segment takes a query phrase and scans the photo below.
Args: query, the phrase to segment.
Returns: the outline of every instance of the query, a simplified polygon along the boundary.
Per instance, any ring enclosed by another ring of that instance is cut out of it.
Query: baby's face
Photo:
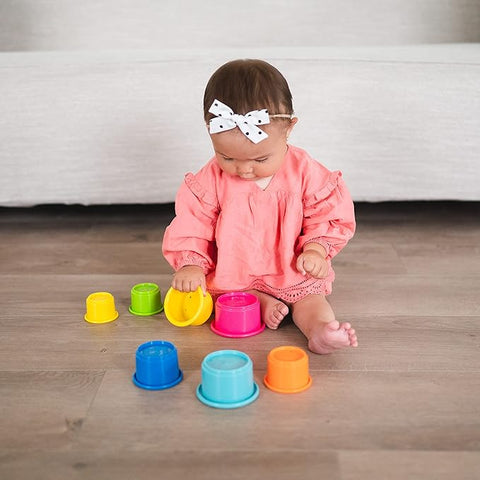
[[[287,129],[284,122],[273,122],[261,128],[268,134],[268,138],[256,144],[252,142],[237,128],[227,131],[210,135],[218,164],[223,171],[231,175],[247,180],[256,180],[274,175],[282,166],[287,150],[287,138],[297,119],[293,119]]]

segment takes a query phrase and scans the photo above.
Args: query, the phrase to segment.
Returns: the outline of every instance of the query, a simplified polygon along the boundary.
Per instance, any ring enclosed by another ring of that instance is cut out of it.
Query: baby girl
[[[335,275],[330,262],[354,235],[355,223],[353,202],[339,171],[331,171],[309,156],[307,152],[288,143],[288,138],[298,119],[293,114],[292,96],[287,81],[275,67],[261,60],[234,60],[220,67],[209,80],[204,93],[204,116],[214,152],[213,158],[196,174],[188,173],[176,196],[176,216],[166,230],[163,242],[163,254],[175,271],[172,284],[175,289],[186,292],[193,291],[200,287],[214,295],[235,291],[249,291],[259,297],[263,321],[270,329],[276,329],[290,310],[294,322],[306,337],[310,351],[323,354],[345,347],[356,347],[358,343],[355,331],[349,323],[339,323],[326,297],[331,293]]]

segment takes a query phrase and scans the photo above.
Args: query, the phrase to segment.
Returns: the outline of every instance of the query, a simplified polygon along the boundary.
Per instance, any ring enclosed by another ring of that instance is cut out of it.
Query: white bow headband
[[[283,114],[269,115],[267,109],[249,111],[246,115],[235,114],[232,109],[218,100],[216,98],[208,111],[216,116],[209,121],[209,132],[212,134],[233,129],[238,127],[247,138],[256,144],[267,138],[268,134],[259,128],[257,125],[270,124],[270,117],[291,118],[291,115]]]

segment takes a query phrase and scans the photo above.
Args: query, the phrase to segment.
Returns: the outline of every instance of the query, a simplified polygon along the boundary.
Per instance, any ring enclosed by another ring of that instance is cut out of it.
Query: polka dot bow
[[[219,101],[215,99],[208,111],[217,117],[211,119],[209,125],[209,130],[211,134],[217,133],[233,129],[238,127],[247,138],[256,144],[268,137],[267,133],[256,126],[270,123],[269,113],[267,109],[259,110],[253,110],[245,115],[235,114],[231,108]]]

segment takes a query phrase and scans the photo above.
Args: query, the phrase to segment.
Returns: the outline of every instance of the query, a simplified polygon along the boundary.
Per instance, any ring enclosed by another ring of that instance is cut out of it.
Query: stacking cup
[[[111,293],[105,292],[96,292],[89,295],[86,300],[86,313],[84,317],[85,320],[90,323],[94,323],[98,324],[110,322],[118,318],[118,313],[115,308],[114,298]]]
[[[129,308],[130,313],[141,316],[147,316],[156,314],[162,311],[163,307],[161,297],[161,293],[158,285],[151,283],[140,283],[131,288],[131,304]]]
[[[182,327],[193,325],[195,326],[204,324],[209,318],[213,310],[213,301],[211,295],[207,292],[205,296],[200,287],[194,292],[182,292],[172,288],[167,291],[164,303],[165,314],[168,320],[175,326]]]
[[[233,292],[220,295],[215,304],[215,318],[211,325],[211,329],[217,334],[226,337],[237,338],[253,336],[263,331],[266,325],[261,321],[260,306],[259,300],[255,295],[245,292]]]
[[[147,342],[138,347],[136,353],[136,371],[133,377],[134,384],[139,387],[150,390],[163,390],[175,386],[182,380],[183,376],[182,372],[179,368],[177,349],[171,342],[158,340]]]
[[[309,374],[308,357],[305,351],[300,348],[292,346],[283,346],[272,349],[267,358],[267,373],[264,379],[264,383],[270,390],[281,393],[296,393],[301,392],[307,389],[311,386],[312,380]]]
[[[201,367],[201,373],[202,381],[197,390],[197,396],[200,401],[209,406],[222,409],[230,409],[242,407],[251,403],[259,396],[259,389],[253,378],[253,364],[249,356],[242,352],[234,350],[222,350],[211,353],[204,358]]]

